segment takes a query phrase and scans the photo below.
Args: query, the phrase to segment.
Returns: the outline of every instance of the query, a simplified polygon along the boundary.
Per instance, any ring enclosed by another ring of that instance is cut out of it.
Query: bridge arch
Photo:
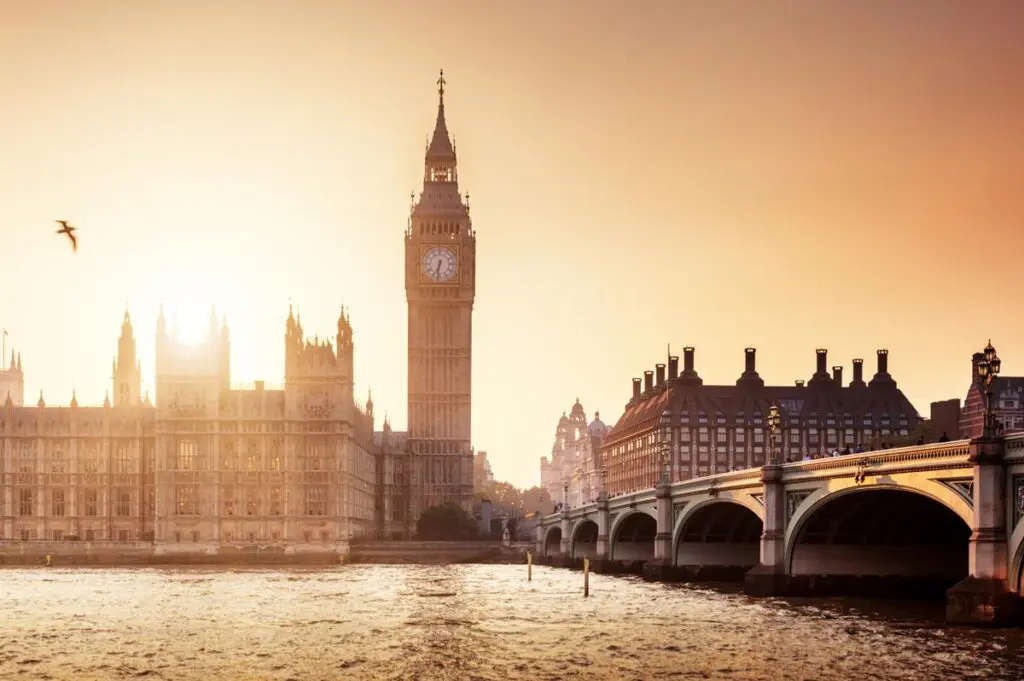
[[[1008,530],[1008,559],[1010,563],[1008,567],[1008,581],[1011,588],[1024,595],[1024,522],[1018,522],[1016,527],[1010,526]]]
[[[646,561],[654,558],[654,540],[657,533],[657,521],[654,516],[644,510],[633,510],[622,514],[613,524],[610,534],[609,559],[620,561]]]
[[[542,555],[547,556],[552,556],[559,555],[561,550],[560,546],[562,538],[562,533],[560,525],[552,525],[546,532],[544,538]]]
[[[889,578],[892,583],[900,581],[900,588],[912,588],[920,593],[939,594],[967,575],[971,514],[966,502],[950,490],[948,496],[933,488],[947,489],[940,484],[913,486],[893,484],[857,485],[852,482],[818,490],[800,504],[787,526],[785,561],[789,575],[831,578],[834,584],[862,577]],[[885,590],[881,582],[874,580],[870,588]]]
[[[760,539],[763,529],[763,509],[751,496],[744,494],[712,497],[687,506],[676,521],[672,537],[672,562],[673,566],[721,568],[727,568],[736,572],[738,576],[759,562]]]
[[[595,558],[597,554],[597,538],[599,531],[598,525],[595,520],[588,518],[583,518],[573,527],[570,549],[570,555],[574,558]]]

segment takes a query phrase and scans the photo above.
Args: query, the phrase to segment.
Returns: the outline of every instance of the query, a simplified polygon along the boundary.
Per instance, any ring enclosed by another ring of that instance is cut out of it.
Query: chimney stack
[[[842,381],[842,377],[843,367],[838,365],[832,367],[833,375],[833,380],[837,388],[838,387],[843,387]]]
[[[653,388],[653,371],[644,371],[644,392],[650,392]]]
[[[656,365],[656,385],[659,387],[663,386],[665,382],[665,374],[666,364],[660,363]]]
[[[896,383],[889,374],[888,369],[888,349],[879,349],[877,352],[877,371],[869,385],[872,386],[887,386],[894,387]]]
[[[805,387],[805,381],[803,380],[796,380],[795,382],[795,386],[799,388]]]
[[[853,361],[853,380],[850,387],[859,387],[863,386],[863,358],[855,358]]]
[[[694,347],[684,347],[684,374],[688,375],[692,375],[694,371]]]
[[[668,378],[671,380],[678,378],[679,359],[678,356],[669,356],[669,362],[668,369],[669,373]]]
[[[756,349],[751,347],[745,348],[745,373],[756,373]]]
[[[764,385],[764,382],[757,373],[756,368],[756,349],[748,346],[745,350],[745,369],[743,373],[737,381],[737,386],[759,387]]]
[[[822,349],[818,348],[816,352],[817,359],[816,374],[827,377],[828,376],[827,369],[827,349]]]
[[[640,398],[641,394],[641,378],[632,378],[632,396],[634,400]]]

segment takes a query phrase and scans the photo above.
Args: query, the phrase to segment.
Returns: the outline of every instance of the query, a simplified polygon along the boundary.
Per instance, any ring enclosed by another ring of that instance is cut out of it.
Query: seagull
[[[77,252],[77,240],[74,234],[76,228],[68,224],[66,220],[57,220],[56,222],[62,226],[62,229],[56,231],[56,234],[66,234],[71,242],[73,252]]]

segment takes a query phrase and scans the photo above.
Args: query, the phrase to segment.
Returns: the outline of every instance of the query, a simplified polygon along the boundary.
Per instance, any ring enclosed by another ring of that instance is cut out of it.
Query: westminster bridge
[[[1024,489],[1024,433],[1001,438],[965,440],[873,451],[717,474],[609,498],[546,516],[537,531],[538,562],[578,568],[586,557],[597,572],[641,572],[647,580],[741,580],[750,595],[925,595],[946,592],[948,622],[999,625],[1024,623]]]

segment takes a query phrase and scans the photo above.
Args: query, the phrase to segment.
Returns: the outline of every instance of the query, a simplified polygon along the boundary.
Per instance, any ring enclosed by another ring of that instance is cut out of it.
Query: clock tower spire
[[[408,442],[412,465],[410,521],[414,523],[426,508],[446,502],[460,503],[469,512],[473,497],[473,458],[471,440],[471,379],[472,311],[475,295],[475,237],[467,203],[459,193],[456,150],[450,138],[445,113],[446,80],[442,71],[438,80],[438,110],[433,134],[425,152],[423,186],[418,199],[413,201],[405,241],[405,263],[408,312]]]

